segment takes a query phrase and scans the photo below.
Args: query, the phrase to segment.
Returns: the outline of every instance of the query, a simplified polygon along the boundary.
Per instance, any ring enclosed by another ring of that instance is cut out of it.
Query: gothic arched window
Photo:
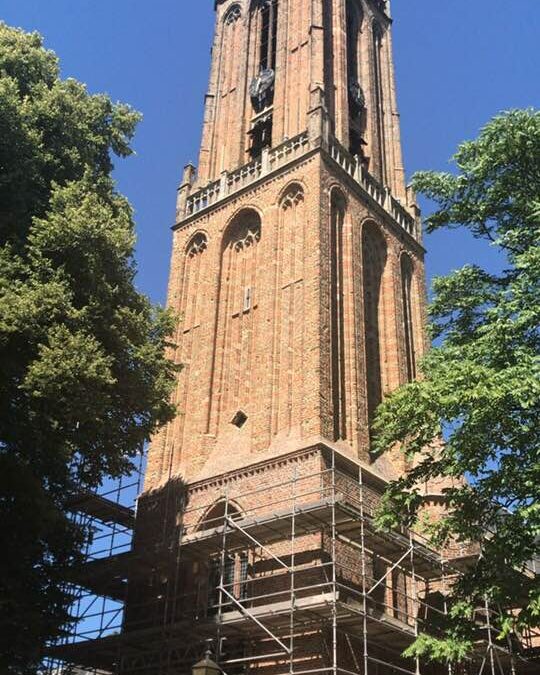
[[[262,149],[271,145],[273,120],[271,111],[264,112],[272,106],[274,96],[276,72],[278,17],[278,0],[253,0],[251,10],[250,32],[252,43],[252,56],[255,66],[249,90],[250,96],[254,110],[257,115],[248,133],[251,138],[251,146],[249,151],[252,157],[256,157],[261,154]]]
[[[375,101],[375,110],[376,120],[379,169],[381,182],[386,185],[387,179],[385,142],[384,95],[383,81],[382,60],[383,38],[383,32],[381,26],[377,23],[373,23],[373,48],[374,52],[373,59]]]
[[[371,424],[376,409],[382,401],[383,395],[383,351],[384,321],[383,294],[383,278],[387,256],[387,249],[385,240],[379,229],[372,223],[368,223],[363,226],[362,238],[363,297],[364,301],[364,321],[367,403],[368,419]]]
[[[405,342],[405,355],[407,379],[410,382],[416,378],[416,357],[414,329],[413,296],[413,263],[408,255],[401,256],[401,271],[403,327]]]
[[[344,307],[343,250],[343,230],[345,215],[345,199],[337,190],[333,190],[331,197],[330,224],[330,288],[331,296],[330,300],[331,320],[331,353],[332,393],[334,433],[334,440],[346,438],[346,411],[345,366]]]
[[[209,557],[206,569],[206,579],[200,578],[201,586],[207,585],[207,597],[206,602],[208,615],[212,616],[218,613],[232,608],[227,599],[227,594],[222,594],[220,588],[222,584],[227,593],[241,599],[245,596],[247,590],[248,572],[248,557],[247,552],[239,552],[235,553],[228,553],[222,560],[220,556]],[[225,526],[226,519],[237,520],[241,519],[242,515],[238,508],[229,502],[220,499],[206,514],[196,530],[200,531],[217,529]]]

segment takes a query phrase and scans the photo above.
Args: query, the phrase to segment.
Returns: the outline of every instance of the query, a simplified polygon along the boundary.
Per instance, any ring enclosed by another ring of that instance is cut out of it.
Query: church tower
[[[450,589],[481,552],[478,544],[451,541],[436,551],[417,529],[378,530],[376,512],[388,482],[410,468],[398,450],[374,458],[370,431],[376,409],[387,394],[417,376],[417,365],[426,349],[424,264],[419,211],[404,179],[392,56],[390,3],[383,0],[215,0],[215,35],[198,168],[186,166],[178,193],[167,304],[179,319],[169,355],[179,367],[175,390],[176,418],[153,439],[148,455],[144,488],[133,511],[119,495],[139,489],[133,483],[103,492],[75,495],[71,507],[80,525],[95,533],[86,563],[72,572],[74,626],[49,651],[49,675],[71,672],[99,675],[486,675],[521,675],[538,671],[538,664],[521,657],[536,654],[537,643],[528,635],[501,640],[499,617],[483,600],[474,611],[475,635],[464,663],[443,665],[403,656],[419,635],[442,635]],[[423,486],[421,514],[436,520],[445,511],[444,482]]]
[[[198,168],[186,167],[178,195],[168,303],[180,319],[173,357],[182,366],[174,398],[179,416],[152,444],[145,487],[151,489],[174,477],[195,481],[322,443],[371,466],[369,424],[375,410],[385,394],[415,376],[416,361],[425,349],[423,245],[414,195],[405,187],[394,79],[389,8],[383,0],[217,0],[211,71]],[[386,478],[404,470],[400,458],[376,461],[372,468]]]
[[[370,423],[385,394],[415,377],[418,360],[426,348],[423,251],[419,215],[412,192],[405,185],[394,77],[389,3],[382,0],[217,0],[211,70],[198,167],[186,166],[178,193],[167,304],[180,319],[169,356],[181,366],[174,395],[177,418],[156,436],[149,451],[144,494],[139,498],[119,672],[123,675],[184,675],[209,650],[199,667],[234,675],[292,675],[318,673],[372,675],[419,674],[420,664],[402,657],[429,612],[420,600],[429,597],[441,572],[439,557],[411,534],[377,535],[372,520],[386,482],[407,469],[399,452],[374,460],[370,451]],[[439,672],[424,664],[421,673]]]

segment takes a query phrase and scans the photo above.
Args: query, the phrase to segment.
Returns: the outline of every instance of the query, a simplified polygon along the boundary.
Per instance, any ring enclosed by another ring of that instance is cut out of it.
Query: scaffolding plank
[[[362,529],[366,547],[391,560],[396,560],[410,545],[410,539],[399,532],[381,532],[376,529],[373,518],[363,515],[340,494],[335,497],[319,500],[306,504],[297,504],[294,509],[295,529],[295,536],[329,528],[332,518],[332,509],[335,509],[336,531],[359,541],[362,535]],[[263,545],[288,538],[291,533],[293,508],[267,513],[261,516],[240,519],[236,521],[239,527],[247,532]],[[224,525],[216,527],[186,535],[182,541],[183,554],[197,556],[208,556],[222,545]],[[436,578],[441,576],[441,558],[438,553],[417,540],[414,540],[415,570],[422,578]],[[232,551],[246,546],[246,537],[239,531],[229,527],[227,534],[227,548]],[[407,570],[412,567],[411,561],[405,560],[401,566]],[[365,523],[362,528],[362,517]]]
[[[85,668],[96,668],[101,670],[113,672],[115,669],[119,659],[121,643],[121,635],[112,635],[103,638],[47,647],[44,654],[51,659],[56,659],[77,666]]]
[[[82,492],[75,495],[68,500],[67,507],[72,512],[84,513],[105,523],[115,523],[130,529],[134,528],[135,518],[135,514],[134,510],[95,493],[91,492]]]
[[[367,549],[384,557],[395,563],[403,552],[411,547],[411,539],[398,532],[392,531],[388,532],[378,530],[373,519],[369,516],[364,516],[364,524],[362,528],[362,517],[349,503],[338,503],[337,509],[350,513],[350,518],[338,520],[336,527],[338,533],[343,534],[360,544],[363,535],[365,545]],[[439,578],[442,573],[442,559],[438,553],[413,537],[414,559],[415,572],[424,578]],[[412,560],[404,559],[400,565],[405,569],[412,570]]]
[[[129,551],[106,557],[89,560],[69,575],[68,581],[101,596],[108,597],[117,601],[124,601],[126,596],[128,571],[132,555]]]

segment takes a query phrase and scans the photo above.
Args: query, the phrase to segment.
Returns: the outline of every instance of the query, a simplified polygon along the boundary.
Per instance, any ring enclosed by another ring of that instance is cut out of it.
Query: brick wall
[[[386,242],[386,264],[381,282],[378,332],[381,358],[380,371],[382,394],[390,391],[407,379],[400,258],[405,253],[413,260],[416,352],[418,359],[427,347],[421,319],[425,313],[423,251],[409,234],[359,197],[358,191],[339,169],[320,154],[308,156],[294,167],[195,219],[175,231],[168,304],[181,316],[172,357],[182,366],[174,399],[179,411],[177,418],[154,439],[150,453],[145,486],[148,490],[177,475],[192,481],[307,446],[310,441],[319,438],[337,442],[344,451],[369,463],[368,391],[371,385],[366,360],[366,340],[364,268],[371,261],[363,259],[362,232],[369,225]],[[331,291],[329,226],[332,191],[339,189],[346,204],[343,228],[342,274],[343,278],[343,388],[345,430],[339,439],[335,436],[335,398],[332,393]],[[242,223],[259,229],[260,236],[247,250],[233,250]],[[402,472],[406,466],[398,454],[380,459],[376,468],[389,478]],[[241,427],[232,423],[240,410],[247,418]],[[244,293],[249,293],[249,308],[243,308]]]

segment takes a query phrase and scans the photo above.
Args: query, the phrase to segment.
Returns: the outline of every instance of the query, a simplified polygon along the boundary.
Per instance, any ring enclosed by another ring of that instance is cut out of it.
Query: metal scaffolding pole
[[[364,491],[362,466],[358,467],[358,476],[360,496],[360,526],[361,548],[361,570],[362,580],[363,602],[363,628],[362,632],[363,640],[363,649],[364,675],[368,675],[368,666],[369,662],[368,649],[367,620],[367,585],[366,562],[365,539],[365,525],[364,502]]]
[[[338,666],[337,639],[337,586],[336,563],[336,468],[335,451],[332,451],[332,496],[331,519],[331,547],[332,565],[331,569],[332,575],[332,669],[334,675],[336,675]]]
[[[487,596],[484,601],[485,610],[486,614],[486,621],[488,636],[488,653],[490,662],[491,670],[491,675],[496,675],[495,668],[494,652],[493,647],[493,642],[492,629],[490,615],[490,610],[487,598]]]
[[[296,534],[295,530],[296,522],[296,502],[297,480],[298,471],[296,465],[293,474],[292,497],[291,535],[291,550],[290,573],[290,641],[289,648],[290,652],[289,659],[289,673],[292,675],[294,671],[294,649],[295,645],[294,641],[295,631],[295,606],[296,602],[295,591],[295,554]]]
[[[414,630],[415,638],[417,639],[419,634],[418,617],[419,612],[418,601],[418,591],[415,568],[414,539],[412,529],[409,534],[410,538],[410,553],[411,575],[413,594],[413,610]],[[417,675],[420,675],[420,662],[419,657],[417,654],[415,658],[416,671]]]
[[[223,616],[224,590],[225,569],[227,552],[227,538],[228,528],[229,506],[229,484],[227,484],[225,491],[223,526],[223,530],[221,542],[219,578],[218,597],[218,611],[216,631],[216,647],[215,651],[217,664],[220,665],[222,659],[222,620]]]
[[[447,594],[448,590],[447,585],[446,570],[446,566],[443,554],[441,552],[441,557],[440,561],[441,565],[441,578],[443,593],[443,609],[445,617],[449,616],[448,615],[448,609]],[[453,675],[454,668],[452,662],[449,661],[447,667],[448,671],[448,675]]]

